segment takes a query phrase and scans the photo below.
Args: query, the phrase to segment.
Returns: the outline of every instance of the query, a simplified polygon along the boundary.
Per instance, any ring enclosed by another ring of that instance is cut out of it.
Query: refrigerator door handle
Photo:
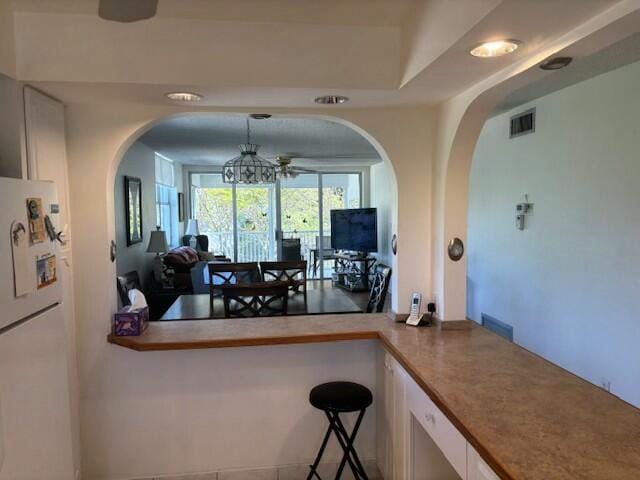
[[[62,230],[56,233],[56,239],[62,246],[66,246],[68,242],[68,224],[65,224]]]

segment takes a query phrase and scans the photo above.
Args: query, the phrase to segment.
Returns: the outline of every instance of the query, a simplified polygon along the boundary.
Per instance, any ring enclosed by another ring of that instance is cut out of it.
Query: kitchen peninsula
[[[208,320],[154,323],[139,337],[109,337],[109,342],[137,351],[183,350],[363,340],[378,340],[391,358],[405,374],[406,410],[429,432],[429,425],[422,417],[430,419],[438,436],[436,424],[452,432],[440,447],[461,478],[483,478],[559,480],[590,479],[640,479],[640,411],[610,394],[514,344],[510,343],[470,321],[448,322],[427,328],[413,328],[392,321],[382,313],[317,317],[282,317],[223,320]],[[483,477],[473,471],[471,462],[475,455],[480,457],[493,471]],[[432,411],[428,414],[420,410],[423,406]]]

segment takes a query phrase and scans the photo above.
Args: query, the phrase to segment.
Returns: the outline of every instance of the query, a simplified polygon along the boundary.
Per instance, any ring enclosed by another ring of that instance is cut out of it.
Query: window
[[[167,240],[170,246],[174,247],[179,245],[178,213],[177,196],[177,190],[175,186],[175,178],[173,162],[159,154],[156,153],[155,160],[156,194],[156,212],[157,224],[166,234]]]
[[[200,232],[209,238],[210,251],[227,256],[237,261],[259,261],[278,258],[278,240],[288,238],[300,238],[301,255],[310,262],[312,250],[316,249],[320,238],[330,236],[330,209],[357,208],[361,207],[361,173],[348,172],[340,173],[306,173],[293,177],[278,179],[276,185],[233,185],[223,183],[220,172],[194,172],[190,176],[192,217],[198,220]],[[324,240],[324,249],[330,249],[330,240]],[[314,272],[315,277],[320,270],[319,264]]]

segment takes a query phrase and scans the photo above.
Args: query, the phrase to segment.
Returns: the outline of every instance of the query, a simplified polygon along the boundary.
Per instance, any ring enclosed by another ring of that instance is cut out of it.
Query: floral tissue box
[[[115,336],[138,336],[142,334],[148,325],[149,317],[149,308],[148,306],[134,310],[130,310],[127,306],[114,314],[113,328],[112,331]]]

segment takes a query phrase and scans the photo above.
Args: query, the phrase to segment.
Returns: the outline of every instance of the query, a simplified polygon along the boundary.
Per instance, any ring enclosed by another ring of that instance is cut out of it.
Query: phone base
[[[433,323],[433,313],[429,312],[431,313],[426,313],[421,316],[416,320],[412,319],[407,319],[406,324],[410,326],[421,327],[430,327]]]

